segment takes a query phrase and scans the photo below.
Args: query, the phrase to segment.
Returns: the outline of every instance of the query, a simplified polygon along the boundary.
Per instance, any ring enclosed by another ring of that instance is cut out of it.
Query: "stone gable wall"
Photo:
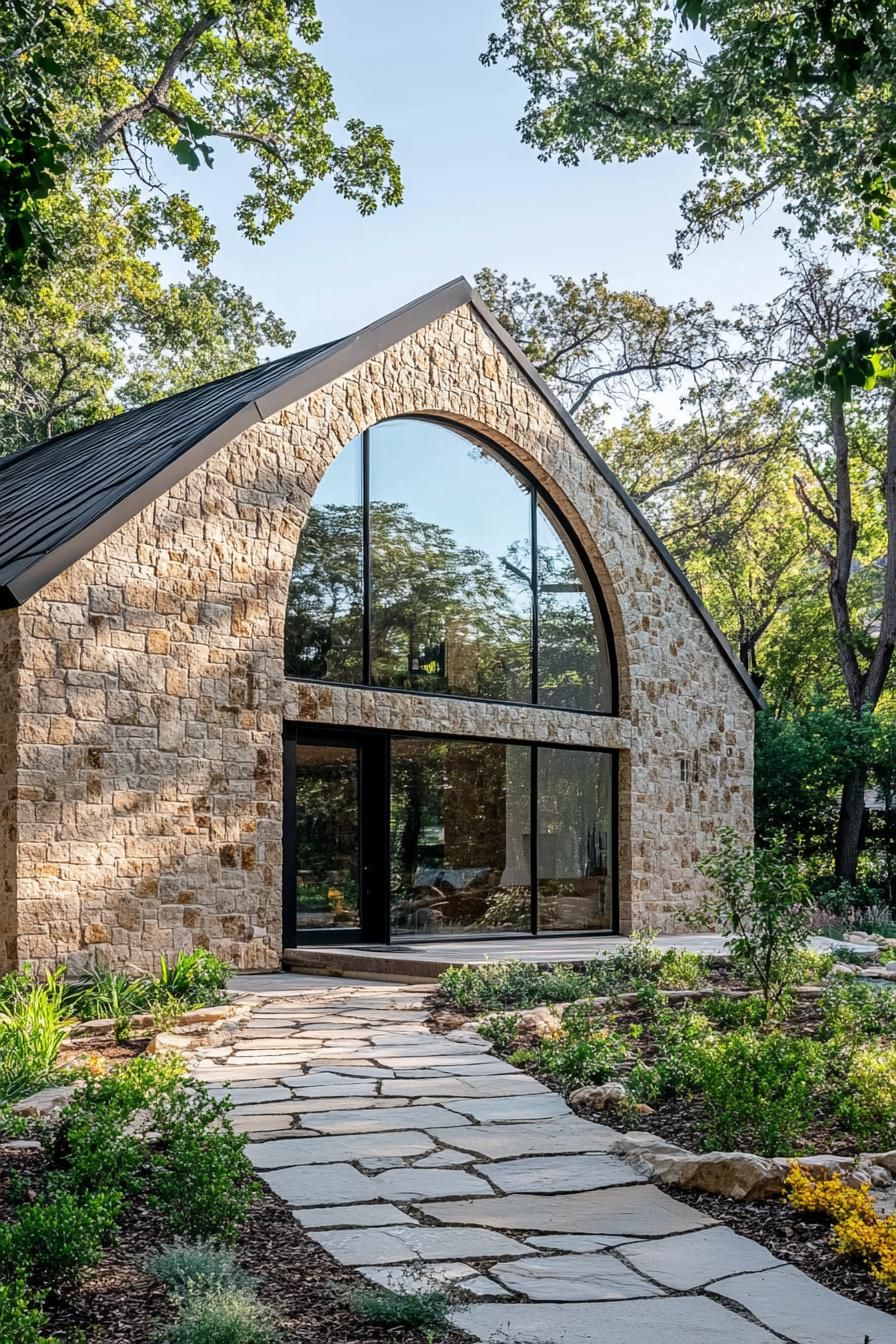
[[[463,732],[611,747],[619,752],[621,923],[670,929],[701,885],[695,866],[721,824],[751,833],[753,706],[697,615],[626,510],[555,416],[466,307],[433,324],[232,442],[27,602],[18,612],[21,634],[17,826],[18,958],[151,966],[163,951],[207,945],[246,968],[279,964],[282,838],[282,726],[285,719]],[[303,521],[317,484],[332,459],[359,431],[390,415],[422,412],[473,426],[502,446],[540,480],[591,558],[607,600],[620,669],[620,716],[615,718],[288,681],[283,676],[283,624],[289,577]],[[0,754],[0,808],[5,795]],[[5,739],[0,700],[0,753]]]

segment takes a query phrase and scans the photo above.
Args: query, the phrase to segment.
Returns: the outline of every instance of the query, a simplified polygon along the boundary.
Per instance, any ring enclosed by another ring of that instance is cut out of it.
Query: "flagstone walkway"
[[[209,1049],[193,1061],[193,1072],[234,1101],[234,1126],[249,1136],[247,1152],[263,1180],[293,1208],[296,1219],[331,1256],[376,1283],[412,1291],[448,1280],[460,1290],[453,1321],[477,1340],[521,1344],[757,1344],[896,1344],[896,1317],[844,1299],[749,1241],[669,1196],[611,1151],[617,1131],[574,1116],[560,1097],[493,1055],[476,1032],[429,1033],[421,990],[391,985],[313,982],[305,991],[293,976],[286,995],[263,998],[231,1045]]]

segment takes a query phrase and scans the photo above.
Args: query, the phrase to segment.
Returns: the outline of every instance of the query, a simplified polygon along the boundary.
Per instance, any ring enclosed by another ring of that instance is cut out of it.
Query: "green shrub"
[[[741,1026],[759,1026],[765,1020],[765,1007],[761,999],[755,996],[734,999],[723,993],[715,993],[702,1000],[700,1010],[712,1023],[724,1028],[735,1028]]]
[[[843,976],[834,979],[825,989],[820,1002],[822,1017],[822,1032],[826,1037],[854,1043],[873,1037],[896,1035],[896,994],[889,987],[879,988],[855,978]]]
[[[764,1033],[745,1027],[707,1043],[699,1055],[699,1089],[708,1113],[707,1139],[712,1146],[725,1149],[742,1148],[769,1156],[789,1154],[795,1149],[819,1106],[825,1079],[825,1050],[821,1044],[806,1038],[791,1038],[776,1029]]]
[[[683,1096],[693,1091],[699,1084],[701,1072],[701,1052],[709,1040],[713,1039],[709,1020],[705,1015],[688,1004],[676,1009],[669,1006],[661,996],[654,994],[651,1005],[652,1009],[651,1033],[656,1049],[656,1057],[652,1069],[652,1079],[655,1089],[654,1098]],[[646,1095],[640,1099],[648,1100]]]
[[[463,1011],[474,1012],[508,1007],[527,1008],[544,1003],[566,1001],[581,997],[589,992],[589,982],[586,976],[561,965],[546,971],[531,963],[510,961],[479,966],[450,967],[439,978],[440,986],[450,1002]]]
[[[819,984],[830,976],[836,959],[832,953],[819,951],[809,948],[801,948],[795,952],[794,976],[798,977],[797,983],[808,984]]]
[[[501,1052],[507,1052],[512,1048],[516,1040],[519,1029],[520,1019],[519,1014],[513,1013],[493,1014],[479,1023],[478,1028],[479,1033],[488,1040]]]
[[[568,1089],[587,1085],[600,1084],[610,1080],[629,1052],[629,1044],[623,1036],[607,1023],[605,1014],[595,1012],[589,1003],[579,1004],[569,1005],[563,1014],[562,1027],[558,1033],[544,1038],[538,1046],[538,1066]]]
[[[183,1301],[179,1321],[166,1333],[170,1344],[271,1344],[275,1337],[271,1313],[251,1294],[241,1290],[227,1287],[218,1287],[205,1292],[190,1294]]]
[[[706,958],[695,952],[673,948],[664,952],[657,969],[657,983],[659,987],[671,990],[685,990],[701,988],[707,981],[709,970]]]
[[[161,957],[159,975],[150,983],[150,998],[175,999],[186,1008],[216,1005],[224,999],[227,982],[232,972],[230,966],[208,950],[200,947],[190,952],[181,951],[171,966],[165,957]]]
[[[107,1190],[90,1195],[77,1196],[66,1192],[53,1193],[21,1208],[15,1222],[0,1224],[0,1275],[6,1277],[20,1272],[32,1287],[57,1287],[75,1282],[100,1259],[104,1242],[114,1227],[121,1205],[121,1195]]]
[[[776,840],[766,847],[743,846],[734,832],[726,828],[720,832],[717,852],[699,866],[712,882],[715,894],[704,903],[696,917],[703,923],[720,928],[725,933],[735,968],[751,983],[759,988],[768,1015],[778,1009],[802,973],[799,956],[810,930],[812,909],[809,888],[801,865],[787,859],[783,842]]]
[[[29,1298],[24,1279],[21,1275],[16,1275],[5,1282],[0,1282],[0,1339],[5,1344],[58,1344],[57,1338],[43,1334],[48,1319],[33,1299]]]
[[[386,1288],[361,1287],[352,1291],[349,1297],[350,1305],[357,1313],[373,1323],[388,1329],[414,1329],[431,1332],[444,1330],[448,1326],[452,1304],[451,1296],[443,1289],[436,1288],[414,1292],[399,1292]]]
[[[244,1150],[244,1138],[234,1133],[226,1119],[230,1103],[212,1098],[203,1084],[189,1082],[161,1093],[151,1106],[153,1128],[160,1134],[151,1154],[151,1193],[154,1203],[161,1208],[174,1235],[192,1239],[212,1238],[225,1244],[233,1240],[259,1188]]]
[[[249,1290],[253,1282],[252,1276],[237,1266],[231,1253],[206,1242],[180,1243],[165,1248],[148,1261],[148,1270],[163,1282],[177,1297],[222,1288]]]
[[[861,1145],[890,1149],[896,1142],[896,1046],[868,1042],[860,1045],[849,1054],[845,1072],[834,1100],[835,1113],[851,1134]]]
[[[65,1001],[64,971],[47,972],[45,981],[34,980],[29,973],[4,977],[1,1000],[5,1005],[0,1013],[0,1103],[16,1101],[52,1081],[59,1051],[64,1040],[69,1019]]]
[[[108,1075],[89,1079],[63,1110],[55,1138],[54,1151],[63,1173],[66,1187],[84,1193],[106,1188],[134,1194],[146,1178],[147,1152],[134,1123],[137,1117],[146,1113],[153,1115],[162,1098],[178,1091],[182,1084],[184,1065],[179,1058],[171,1056],[138,1056]]]

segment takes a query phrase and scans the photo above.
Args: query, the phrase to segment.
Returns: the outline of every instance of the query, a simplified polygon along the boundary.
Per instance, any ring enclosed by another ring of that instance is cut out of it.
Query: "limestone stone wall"
[[[16,743],[19,648],[18,637],[18,613],[14,610],[0,611],[0,969],[5,970],[14,964],[16,952],[16,911],[15,888],[17,849]]]
[[[281,946],[282,728],[285,718],[602,745],[619,751],[621,923],[669,929],[701,885],[695,865],[722,823],[749,835],[752,821],[752,705],[698,616],[626,510],[555,416],[468,309],[463,307],[233,441],[20,608],[18,759],[15,808],[19,959],[151,965],[161,952],[205,944],[245,967],[276,966]],[[619,719],[287,681],[283,675],[283,623],[289,577],[300,531],[317,483],[336,454],[357,432],[389,415],[424,412],[475,427],[499,443],[540,480],[585,548],[603,584],[620,665],[621,699]]]

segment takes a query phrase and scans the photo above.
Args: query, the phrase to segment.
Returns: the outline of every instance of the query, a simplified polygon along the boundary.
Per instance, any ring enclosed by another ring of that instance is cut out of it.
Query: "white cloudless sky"
[[[314,189],[290,221],[260,248],[242,239],[232,222],[232,210],[246,189],[248,160],[219,145],[213,170],[166,172],[170,186],[185,186],[215,219],[222,244],[214,268],[268,304],[297,331],[296,348],[341,336],[461,273],[469,277],[485,265],[547,285],[551,275],[606,272],[613,287],[645,290],[665,302],[692,296],[713,301],[724,312],[741,301],[762,301],[777,292],[783,255],[772,233],[782,216],[775,210],[717,245],[700,248],[678,272],[669,265],[682,192],[697,182],[699,167],[693,158],[665,154],[633,164],[600,165],[588,160],[575,169],[540,162],[533,150],[521,144],[515,126],[524,106],[526,86],[506,69],[482,67],[478,58],[499,19],[497,0],[319,0],[326,35],[315,51],[333,78],[339,114],[381,123],[393,141],[405,182],[405,204],[364,219],[325,184]]]

